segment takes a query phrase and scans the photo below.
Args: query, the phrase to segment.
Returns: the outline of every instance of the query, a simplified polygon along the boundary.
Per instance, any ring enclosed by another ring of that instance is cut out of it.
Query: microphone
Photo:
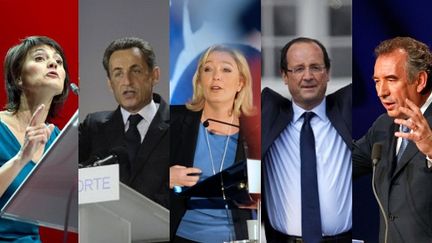
[[[101,159],[99,154],[95,154],[97,155],[94,155],[89,158],[83,162],[80,162],[79,164],[79,168],[84,168],[91,167],[94,162],[99,160]]]
[[[234,125],[236,124],[229,123],[222,121],[209,118],[210,119],[206,119],[203,123],[203,126],[207,128],[209,125],[209,121],[211,121],[219,123],[226,125],[231,126],[238,128],[240,128],[240,126],[238,125]]]
[[[381,158],[382,144],[380,143],[377,143],[373,144],[373,145],[371,157],[373,163],[373,167],[374,165],[375,167]]]
[[[210,118],[207,118],[203,123],[203,125],[206,129],[209,125],[209,121],[211,121],[219,123],[226,125],[231,126],[238,128],[240,128],[240,126],[235,124],[229,123],[222,121]],[[243,140],[243,146],[245,158],[246,160],[248,157],[249,151],[247,143],[245,137]]]
[[[70,83],[70,88],[75,95],[79,96],[79,87],[74,83]]]
[[[381,143],[374,143],[372,149],[371,157],[373,165],[372,183],[372,187],[374,195],[376,199],[384,219],[385,229],[385,234],[384,243],[387,243],[388,229],[388,222],[386,214],[382,204],[377,194],[374,181],[375,181],[375,172],[376,166],[380,160],[381,159],[382,145]]]
[[[102,166],[106,165],[127,163],[128,159],[128,153],[125,147],[124,147],[118,146],[120,147],[115,147],[111,149],[108,155],[102,158],[100,158],[96,156],[98,159],[86,167],[93,167]]]
[[[91,166],[91,167],[95,167],[100,166],[109,165],[118,163],[118,158],[116,154],[111,154],[106,157],[98,160],[94,162]]]

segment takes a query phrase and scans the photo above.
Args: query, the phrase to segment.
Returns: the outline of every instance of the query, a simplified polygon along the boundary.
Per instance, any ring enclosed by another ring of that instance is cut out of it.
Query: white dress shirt
[[[152,101],[136,113],[133,114],[139,114],[144,118],[137,124],[137,128],[140,134],[141,139],[141,143],[142,143],[150,125],[157,112],[159,106],[160,105],[151,100]],[[125,132],[128,130],[129,126],[129,121],[128,119],[130,115],[133,115],[122,107],[121,108],[121,112],[123,120],[125,127]]]
[[[318,106],[311,110],[317,115],[310,120],[316,142],[317,174],[321,218],[323,235],[336,235],[350,230],[352,225],[352,172],[351,151],[331,123],[326,114],[326,103],[325,98]],[[265,193],[267,209],[271,225],[280,232],[295,236],[302,236],[301,193],[301,187],[300,134],[304,119],[300,116],[306,111],[293,103],[293,119],[281,133],[271,146],[263,159],[266,164],[265,177]]]

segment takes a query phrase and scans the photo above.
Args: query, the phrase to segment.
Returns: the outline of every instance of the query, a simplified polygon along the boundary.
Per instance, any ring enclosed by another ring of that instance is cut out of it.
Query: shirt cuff
[[[426,156],[427,162],[427,166],[429,169],[432,168],[432,158],[431,158],[428,156]]]

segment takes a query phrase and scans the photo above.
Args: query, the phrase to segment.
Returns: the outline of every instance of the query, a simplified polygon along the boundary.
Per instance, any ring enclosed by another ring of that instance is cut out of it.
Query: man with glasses
[[[267,242],[305,242],[309,243],[328,242],[351,242],[352,208],[351,120],[351,86],[346,87],[335,93],[326,97],[325,93],[329,79],[330,61],[326,49],[318,40],[301,37],[288,42],[282,50],[280,65],[281,75],[291,94],[292,101],[282,96],[269,88],[265,88],[262,93],[262,134],[266,134],[262,142],[262,159],[264,167],[264,221],[266,228]]]

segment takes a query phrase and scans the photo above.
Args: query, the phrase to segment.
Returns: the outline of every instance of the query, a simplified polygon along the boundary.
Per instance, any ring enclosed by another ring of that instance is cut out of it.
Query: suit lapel
[[[288,106],[281,106],[278,113],[271,127],[269,136],[267,139],[263,139],[263,141],[267,144],[264,144],[264,147],[263,154],[266,154],[267,151],[272,144],[286,127],[292,119],[293,117],[293,112],[292,105]],[[266,136],[265,133],[264,136]]]
[[[380,199],[385,209],[388,210],[388,202],[391,182],[391,178],[394,170],[394,164],[393,162],[395,158],[394,151],[395,151],[396,141],[395,136],[388,136],[386,141],[384,141],[384,146],[383,151],[391,151],[387,155],[387,157],[382,159],[377,166],[375,174],[375,180],[374,184],[377,189],[377,193],[380,195]],[[398,128],[394,123],[388,128],[387,134],[393,134]]]
[[[383,151],[389,151],[387,154],[387,158],[386,162],[389,164],[384,164],[382,168],[388,171],[388,175],[386,178],[392,179],[391,178],[393,174],[396,169],[396,162],[395,164],[396,156],[395,152],[396,154],[397,139],[394,135],[395,132],[399,130],[399,126],[393,123],[390,127],[388,131],[389,136],[388,137],[388,141],[386,141],[388,148],[384,148],[385,150]]]
[[[408,144],[400,159],[401,160],[397,162],[396,161],[397,165],[392,178],[395,178],[401,171],[411,160],[419,151],[416,146],[411,140]]]
[[[198,112],[189,112],[187,116],[186,116],[182,125],[182,130],[181,128],[182,134],[181,133],[182,142],[181,147],[184,152],[184,166],[189,167],[193,167],[194,161],[195,151],[197,142],[200,123],[200,119],[202,114],[202,111]]]
[[[109,145],[108,148],[121,147],[126,147],[126,144],[124,138],[124,126],[121,113],[120,111],[120,107],[118,107],[108,118],[107,116],[107,120],[104,124],[104,128],[103,126],[104,133],[102,134],[106,134],[107,140],[106,140]]]
[[[352,139],[351,132],[350,132],[341,115],[342,114],[337,105],[336,105],[332,99],[327,99],[326,102],[326,108],[327,116],[332,124],[335,128],[346,144],[351,150],[352,148]]]
[[[395,172],[393,174],[393,178],[397,176],[401,171],[411,160],[419,151],[416,145],[413,141],[409,141],[409,142],[398,163],[397,164]],[[432,105],[430,105],[424,114],[427,120],[428,120],[429,126],[432,126],[432,116],[431,118],[432,112]]]
[[[135,160],[131,162],[131,176],[130,183],[134,180],[136,176],[140,174],[141,171],[148,161],[151,154],[155,151],[161,141],[167,134],[169,127],[168,120],[169,122],[169,111],[167,106],[161,99],[159,108],[148,129],[143,141],[140,146],[137,153]]]

